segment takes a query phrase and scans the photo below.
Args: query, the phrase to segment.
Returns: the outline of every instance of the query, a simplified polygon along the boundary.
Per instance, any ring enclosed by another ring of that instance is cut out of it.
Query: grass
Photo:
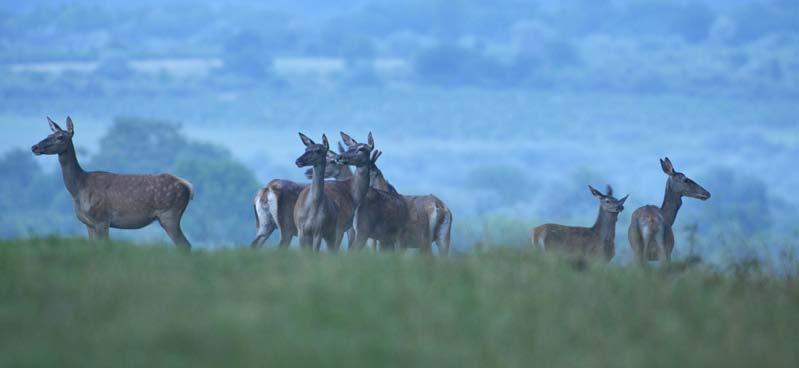
[[[0,242],[0,366],[163,366],[188,367],[257,366],[318,366],[379,367],[432,366],[705,367],[799,367],[799,283],[796,278],[768,276],[760,273],[711,271],[704,268],[645,270],[629,267],[593,265],[580,272],[568,262],[520,250],[502,249],[476,252],[448,259],[390,255],[311,255],[296,251],[252,251],[248,249],[197,251],[187,256],[169,247],[116,244],[88,244],[84,241],[55,238]]]

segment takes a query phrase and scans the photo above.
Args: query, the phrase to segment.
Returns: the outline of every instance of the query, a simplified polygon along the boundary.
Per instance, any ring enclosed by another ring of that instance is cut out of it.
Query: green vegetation
[[[585,268],[525,251],[496,250],[447,259],[392,255],[310,255],[295,251],[253,251],[246,249],[199,251],[186,256],[170,247],[88,243],[54,238],[0,242],[0,366],[163,366],[186,367],[255,366],[464,366],[497,367],[531,366],[654,367],[796,367],[799,363],[799,281],[793,272],[779,278],[742,266],[722,272],[701,268],[648,270],[594,265]]]

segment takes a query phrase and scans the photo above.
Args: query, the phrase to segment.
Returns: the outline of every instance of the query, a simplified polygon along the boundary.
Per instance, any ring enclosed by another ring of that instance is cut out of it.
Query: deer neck
[[[371,167],[370,165],[364,165],[366,166],[357,167],[354,176],[352,183],[352,193],[354,205],[357,206],[361,203],[366,196],[370,185]]]
[[[66,187],[69,192],[73,197],[77,196],[80,190],[84,185],[85,172],[81,167],[77,159],[76,152],[73,143],[69,142],[67,150],[59,154],[59,162],[61,167],[63,179]]]
[[[612,212],[603,211],[600,205],[599,213],[596,221],[591,230],[599,237],[599,239],[603,242],[613,241],[615,237],[615,227],[618,217],[618,213]]]
[[[371,179],[370,185],[374,188],[385,191],[389,191],[389,187],[387,182],[382,174],[380,170],[374,167],[373,172],[369,174],[373,174],[374,178],[372,181],[370,175],[370,181]]]
[[[317,205],[321,203],[324,197],[324,175],[326,164],[323,160],[322,162],[314,165],[312,171],[312,176],[310,192],[310,198],[309,198],[312,203]]]
[[[344,164],[335,179],[339,181],[347,180],[348,179],[353,177],[353,174],[349,166],[345,165]]]
[[[661,207],[661,212],[664,216],[664,220],[668,226],[672,226],[675,221],[678,212],[682,204],[681,195],[672,190],[668,182],[666,188],[666,189],[662,206]]]

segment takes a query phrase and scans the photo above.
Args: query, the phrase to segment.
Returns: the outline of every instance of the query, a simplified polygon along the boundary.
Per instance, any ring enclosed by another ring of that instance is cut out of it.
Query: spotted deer
[[[618,199],[614,198],[612,188],[609,184],[605,195],[589,185],[592,195],[599,200],[599,212],[595,224],[591,227],[575,227],[556,224],[544,224],[531,229],[530,233],[533,246],[548,251],[557,251],[572,255],[583,257],[601,258],[609,262],[615,254],[615,227],[619,213],[623,211],[623,205],[628,196]]]
[[[253,206],[255,214],[256,226],[256,236],[250,246],[254,248],[261,247],[273,232],[278,229],[280,233],[279,247],[283,248],[288,247],[293,237],[297,235],[297,230],[294,223],[294,207],[300,192],[309,185],[283,179],[274,179],[256,193]],[[348,166],[336,164],[338,156],[330,150],[327,155],[327,163],[325,167],[325,178],[332,178],[338,181],[345,181],[352,178],[352,172]],[[306,177],[312,180],[313,168],[306,170]]]
[[[318,144],[300,132],[300,139],[306,147],[305,152],[295,162],[298,167],[312,166],[313,170],[312,181],[298,196],[294,209],[294,221],[298,234],[301,247],[305,249],[311,248],[317,253],[320,249],[322,240],[324,240],[328,249],[334,252],[338,250],[344,234],[350,227],[352,223],[352,202],[348,186],[340,182],[330,182],[328,186],[323,178],[329,150],[329,145],[326,135],[322,136],[322,144]]]
[[[76,217],[87,227],[89,239],[108,239],[109,228],[128,229],[140,229],[157,220],[170,238],[178,247],[188,250],[192,247],[181,230],[180,221],[193,194],[192,186],[188,181],[170,174],[146,175],[124,175],[105,172],[85,172],[79,164],[73,142],[74,126],[72,118],[66,117],[66,131],[47,117],[52,133],[40,142],[32,146],[32,152],[36,155],[58,155],[64,183],[73,200]]]
[[[661,207],[650,205],[640,207],[633,213],[628,231],[629,242],[636,260],[640,264],[644,264],[648,261],[655,260],[661,260],[661,262],[670,262],[674,243],[674,236],[672,228],[679,210],[682,205],[682,196],[696,198],[705,201],[711,197],[710,193],[683,173],[675,171],[674,167],[668,157],[660,160],[662,170],[668,177],[663,201]]]

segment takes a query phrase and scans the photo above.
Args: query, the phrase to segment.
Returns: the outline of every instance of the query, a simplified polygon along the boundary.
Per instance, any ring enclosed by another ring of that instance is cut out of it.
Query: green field
[[[640,270],[632,267],[590,265],[586,268],[528,251],[507,249],[475,252],[448,259],[403,255],[312,255],[297,251],[253,251],[246,249],[199,251],[186,255],[166,246],[135,246],[124,244],[88,244],[81,240],[42,239],[0,242],[0,367],[47,366],[113,367],[126,366],[222,367],[227,366],[469,366],[492,367],[524,366],[613,367],[799,367],[799,281],[793,275],[777,277],[754,271],[715,271],[701,267]]]

